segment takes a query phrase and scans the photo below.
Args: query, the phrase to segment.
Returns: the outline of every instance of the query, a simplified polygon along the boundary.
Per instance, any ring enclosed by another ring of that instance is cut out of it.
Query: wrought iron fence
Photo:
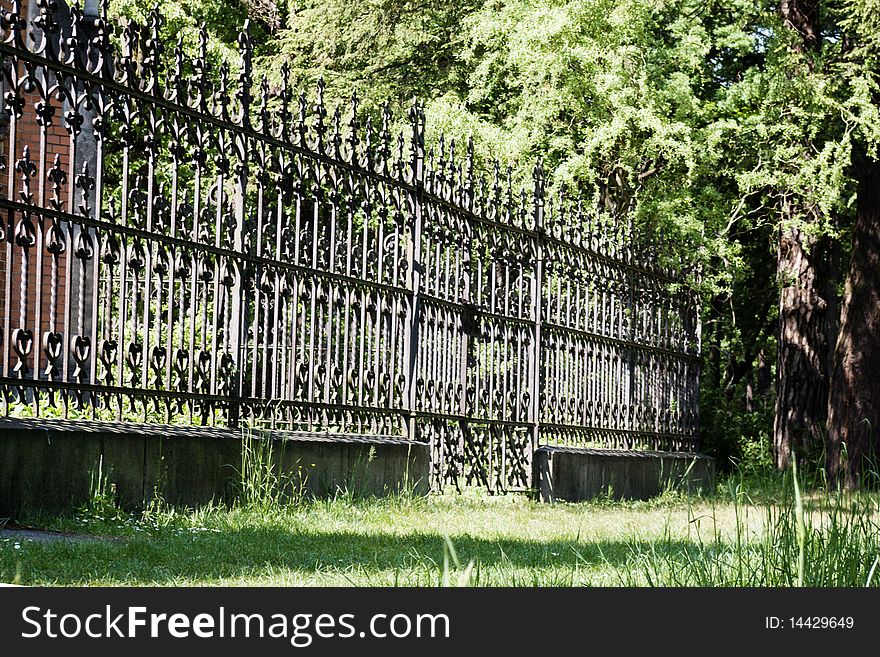
[[[407,134],[392,135],[388,109],[374,125],[353,100],[346,112],[326,110],[321,86],[314,104],[292,94],[285,71],[280,89],[252,81],[250,36],[240,34],[241,67],[211,69],[204,30],[194,56],[161,40],[162,17],[154,11],[145,30],[128,23],[114,43],[108,20],[39,0],[37,16],[24,16],[21,2],[6,3],[1,47],[8,127],[0,168],[2,328],[2,401],[4,413],[214,424],[267,424],[296,431],[393,436],[432,444],[434,485],[480,484],[494,490],[529,487],[533,449],[542,444],[697,450],[699,323],[693,294],[670,291],[679,274],[658,265],[656,236],[640,234],[626,221],[604,218],[563,194],[548,199],[540,164],[528,189],[518,189],[497,165],[488,180],[475,174],[471,147],[460,161],[442,139],[426,154],[423,110],[413,106]]]

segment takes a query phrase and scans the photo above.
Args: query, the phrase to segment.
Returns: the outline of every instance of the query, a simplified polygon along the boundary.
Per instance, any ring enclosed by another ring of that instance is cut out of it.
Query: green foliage
[[[291,0],[279,3],[203,0],[163,3],[167,35],[181,34],[191,51],[199,23],[206,22],[211,32],[210,57],[236,63],[235,32],[246,16],[251,17],[257,48],[256,78],[264,74],[277,86],[282,64],[290,65],[295,86],[308,90],[323,76],[331,103],[358,91],[363,112],[374,113],[386,101],[397,111],[400,129],[412,97],[424,100],[430,141],[442,132],[460,144],[473,136],[478,170],[488,171],[494,159],[513,166],[514,179],[527,183],[535,158],[542,157],[554,183],[573,186],[604,212],[621,214],[633,207],[635,221],[668,238],[666,259],[687,264],[704,299],[704,345],[709,345],[703,399],[705,444],[720,457],[761,461],[771,428],[773,388],[764,386],[757,411],[745,411],[744,382],[761,357],[772,362],[779,286],[793,282],[775,268],[780,226],[796,223],[808,236],[838,240],[845,259],[854,211],[855,177],[861,157],[877,157],[880,143],[880,21],[877,0],[830,0],[819,3],[821,32],[818,48],[804,48],[801,35],[783,24],[777,0],[420,0]],[[113,12],[143,19],[153,0],[113,0]]]
[[[0,538],[0,582],[18,577],[26,585],[277,585],[530,586],[628,585],[711,586],[795,586],[801,581],[808,586],[876,586],[878,510],[876,497],[837,495],[818,497],[802,484],[799,511],[791,474],[776,475],[777,498],[761,502],[740,476],[731,477],[717,496],[700,499],[668,499],[663,503],[540,504],[515,495],[492,497],[474,492],[409,500],[339,498],[264,509],[210,506],[195,510],[160,509],[140,521],[126,523],[113,540],[43,542]],[[77,530],[104,535],[107,525],[78,525],[63,517],[43,523],[61,531]]]
[[[265,58],[264,69],[277,72],[282,61],[291,64],[299,81],[311,84],[319,74],[329,79],[331,96],[342,97],[352,88],[368,88],[367,101],[375,106],[387,100],[400,105],[416,94],[425,100],[430,134],[444,132],[460,144],[473,136],[478,166],[486,170],[494,157],[513,164],[516,179],[528,179],[535,157],[542,157],[556,182],[574,185],[607,212],[624,212],[637,196],[636,219],[671,237],[671,258],[701,265],[701,284],[709,292],[729,289],[740,246],[730,238],[728,225],[742,193],[740,189],[742,127],[732,77],[741,75],[760,39],[756,20],[767,9],[750,2],[708,6],[688,0],[644,2],[600,0],[510,0],[505,2],[399,3],[335,0],[331,4],[303,2],[291,13],[288,27],[280,32],[278,54]]]
[[[90,474],[90,493],[88,501],[76,511],[76,521],[83,525],[112,526],[127,522],[131,517],[119,505],[117,498],[116,485],[112,480],[112,472],[105,471],[103,465],[103,458],[100,458],[96,467]]]
[[[766,476],[773,467],[772,446],[773,406],[760,398],[756,408],[750,412],[745,409],[743,403],[747,381],[743,381],[727,390],[704,380],[703,388],[701,392],[703,450],[717,457],[719,468],[725,471],[737,467],[748,476]]]
[[[170,51],[178,37],[182,38],[187,52],[197,52],[199,28],[204,24],[209,33],[208,50],[209,57],[218,65],[222,60],[235,65],[238,61],[237,37],[246,20],[250,20],[250,26],[257,53],[272,47],[271,26],[260,20],[243,0],[127,0],[109,0],[110,17],[121,24],[114,29],[119,32],[124,21],[131,20],[142,26],[149,26],[149,13],[157,6],[166,21],[161,31],[167,42],[166,50]]]
[[[619,584],[630,586],[752,586],[797,587],[876,586],[876,534],[878,530],[876,499],[831,494],[819,505],[806,491],[806,481],[799,476],[794,464],[792,471],[778,478],[777,487],[782,493],[780,499],[754,506],[741,472],[728,480],[730,500],[736,512],[736,521],[732,533],[721,531],[715,524],[707,535],[697,530],[692,537],[695,545],[683,546],[671,536],[646,546],[634,544],[633,557],[642,566],[624,573]]]
[[[164,401],[146,398],[131,398],[113,397],[102,399],[98,407],[86,403],[80,404],[71,396],[66,399],[58,393],[52,399],[45,391],[40,391],[39,405],[35,406],[33,401],[27,403],[17,400],[8,401],[5,411],[8,417],[23,419],[39,417],[45,419],[74,420],[92,420],[110,422],[147,423],[191,426],[198,423],[224,426],[226,421],[222,409],[213,409],[210,413],[195,407],[191,418],[185,406],[179,408],[173,400]]]
[[[324,78],[331,97],[344,98],[356,90],[373,108],[388,100],[405,107],[415,96],[432,96],[449,87],[462,87],[457,65],[460,56],[461,20],[481,4],[476,0],[360,0],[292,0],[287,24],[279,31],[275,46],[265,57],[260,68],[277,81],[280,60],[290,65],[294,80],[299,87],[313,88],[319,78]]]
[[[283,454],[284,442],[279,445],[270,437],[246,431],[241,439],[242,453],[241,466],[238,472],[240,489],[238,501],[244,508],[266,513],[276,511],[285,506],[301,503],[307,491],[309,468],[299,463],[294,471],[286,472],[282,471],[280,464]]]

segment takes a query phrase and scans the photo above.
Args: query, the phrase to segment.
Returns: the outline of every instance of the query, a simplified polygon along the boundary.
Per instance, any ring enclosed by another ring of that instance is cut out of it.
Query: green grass
[[[795,496],[790,476],[765,489],[731,478],[711,497],[689,499],[675,492],[650,502],[541,504],[521,495],[491,497],[473,490],[461,495],[361,499],[344,493],[329,501],[261,497],[249,504],[178,511],[157,503],[137,518],[107,510],[105,499],[70,518],[33,518],[32,523],[48,528],[113,536],[105,541],[47,543],[0,540],[0,580],[36,585],[70,585],[445,586],[617,586],[856,586],[879,584],[880,529],[876,497],[814,493]]]

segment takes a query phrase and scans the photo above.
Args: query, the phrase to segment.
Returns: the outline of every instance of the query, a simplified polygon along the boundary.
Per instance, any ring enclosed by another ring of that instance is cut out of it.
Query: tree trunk
[[[828,447],[826,464],[830,482],[852,489],[862,484],[866,473],[875,466],[878,447],[878,422],[880,418],[880,163],[868,158],[860,168],[858,179],[857,215],[854,228],[850,267],[847,277],[839,333],[834,356],[828,407],[827,434]]]
[[[822,264],[827,240],[819,242],[792,219],[798,217],[804,223],[818,211],[787,200],[782,207],[783,218],[777,252],[777,275],[780,286],[778,348],[776,380],[776,400],[774,424],[774,447],[776,466],[781,469],[788,467],[793,452],[809,453],[822,444],[827,414],[829,353],[829,333],[826,274],[827,268]],[[799,36],[793,45],[795,51],[806,56],[802,64],[804,74],[812,68],[811,54],[821,49],[818,0],[780,0],[780,12],[784,25]],[[810,144],[804,144],[804,158],[810,157]]]
[[[829,349],[826,292],[824,282],[827,267],[824,261],[826,241],[811,238],[798,225],[782,226],[778,249],[778,275],[781,287],[779,303],[779,335],[776,380],[776,401],[774,427],[774,447],[776,466],[781,469],[788,467],[793,452],[808,453],[822,444],[827,411],[828,371],[828,355]]]
[[[780,0],[780,13],[786,27],[799,33],[800,39],[795,47],[801,52],[820,49],[819,30],[819,0]]]

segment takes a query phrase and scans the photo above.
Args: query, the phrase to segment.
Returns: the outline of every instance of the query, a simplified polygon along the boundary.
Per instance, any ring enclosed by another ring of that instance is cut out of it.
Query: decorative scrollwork
[[[431,443],[435,487],[479,485],[498,492],[530,486],[532,450],[541,443],[688,449],[697,448],[699,321],[694,295],[680,283],[684,273],[660,265],[657,256],[668,237],[650,225],[637,225],[630,207],[601,212],[547,177],[539,160],[526,181],[516,180],[514,168],[495,162],[486,178],[475,171],[474,146],[439,137],[427,145],[424,107],[412,105],[407,130],[392,134],[395,120],[388,105],[374,112],[354,94],[339,106],[327,106],[328,87],[320,80],[315,94],[294,95],[286,65],[277,80],[253,80],[253,42],[246,24],[238,38],[238,61],[220,61],[208,52],[208,29],[200,28],[194,53],[180,36],[166,44],[159,9],[150,11],[145,29],[130,21],[113,40],[105,6],[100,17],[57,11],[55,0],[38,0],[30,19],[16,0],[3,8],[5,104],[17,159],[0,158],[16,196],[0,202],[6,216],[0,234],[15,257],[2,260],[7,282],[19,281],[18,300],[7,300],[9,368],[15,387],[42,396],[41,377],[94,412],[137,413],[150,421],[247,422],[327,434],[370,433]]]

